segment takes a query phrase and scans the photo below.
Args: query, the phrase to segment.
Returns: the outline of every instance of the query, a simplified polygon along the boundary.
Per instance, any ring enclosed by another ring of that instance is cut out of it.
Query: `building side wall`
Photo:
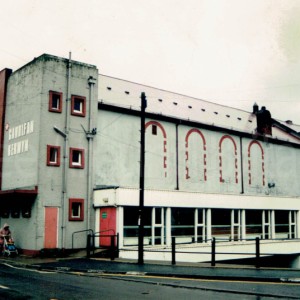
[[[41,131],[40,144],[39,185],[40,197],[43,203],[43,207],[59,207],[58,230],[58,247],[71,248],[73,232],[88,229],[93,227],[93,215],[92,200],[87,198],[93,193],[88,193],[88,189],[92,189],[92,185],[88,187],[88,179],[92,180],[93,177],[88,168],[89,155],[88,151],[89,149],[86,133],[88,131],[90,110],[91,109],[91,127],[95,127],[93,122],[97,108],[97,94],[94,94],[91,103],[91,108],[89,106],[90,91],[88,81],[89,77],[98,78],[98,72],[96,68],[88,65],[72,62],[70,70],[69,87],[69,97],[76,96],[85,97],[85,116],[76,116],[71,114],[71,99],[68,99],[68,81],[67,77],[68,69],[68,60],[50,60],[45,61],[43,78],[42,103],[40,114],[43,120]],[[70,221],[69,199],[83,199],[84,209],[82,221]],[[49,91],[53,91],[62,93],[62,113],[48,112],[49,95]],[[84,154],[84,168],[70,168],[70,148],[82,149]],[[47,166],[47,146],[60,146],[60,167]],[[77,236],[77,247],[84,247],[86,242],[85,235]],[[65,154],[64,141],[64,137],[55,131],[54,126],[63,132],[67,132],[67,148]],[[93,142],[91,139],[90,144],[91,150],[93,147]],[[64,228],[64,233],[60,232],[62,227]],[[68,119],[66,124],[66,114]],[[97,83],[95,89],[97,91]]]
[[[94,122],[97,109],[97,79],[91,91],[88,81],[89,77],[98,78],[98,70],[93,66],[71,61],[69,99],[67,78],[68,68],[68,60],[46,55],[42,55],[10,76],[8,86],[6,116],[5,124],[9,124],[4,136],[3,189],[8,190],[38,186],[38,194],[33,204],[30,218],[24,218],[21,213],[17,218],[2,218],[0,223],[7,222],[11,224],[18,247],[29,250],[39,250],[45,247],[45,208],[52,207],[58,209],[57,239],[59,248],[72,248],[72,232],[92,228],[94,224],[92,201],[92,168],[88,169],[88,160],[92,162],[93,148],[93,135],[90,141],[90,147],[88,147],[87,133],[90,128],[96,127]],[[71,96],[77,96],[85,98],[85,116],[71,115]],[[84,164],[82,168],[70,168],[70,148],[82,149],[84,156]],[[62,93],[62,104],[61,113],[49,111],[49,91]],[[69,199],[79,199],[83,204],[83,213],[80,219],[70,220]],[[47,149],[48,145],[60,148],[60,166],[47,166]],[[77,247],[85,247],[87,237],[83,234],[77,237]],[[67,135],[67,143],[66,152],[64,152],[64,137],[54,130],[54,126]],[[22,195],[16,195],[16,201],[23,202]],[[26,149],[18,145],[26,140]],[[69,120],[66,124],[66,115]],[[66,183],[64,187],[64,177]]]
[[[300,196],[300,190],[297,184],[297,179],[299,175],[299,149],[295,148],[290,145],[279,145],[264,141],[240,137],[235,135],[206,129],[173,124],[168,122],[146,119],[146,139],[145,188],[156,189],[191,191],[205,193],[230,194],[268,195],[281,197],[288,196],[295,197]],[[140,119],[135,116],[107,111],[99,110],[98,126],[100,133],[97,146],[95,177],[95,185],[111,185],[127,187],[138,187],[139,182],[140,134]],[[176,163],[178,154],[178,164]]]
[[[33,186],[38,185],[38,169],[39,147],[40,123],[40,108],[41,102],[42,80],[43,76],[41,63],[38,61],[36,65],[30,65],[15,72],[9,78],[7,90],[7,100],[5,122],[6,126],[4,135],[3,172],[3,179],[2,186],[3,190]]]
[[[97,137],[95,141],[96,145],[95,150],[94,161],[95,185],[122,185],[130,187],[137,187],[139,182],[139,172],[140,150],[139,142],[140,138],[139,131],[137,130],[139,125],[139,119],[123,114],[99,110],[97,120]]]

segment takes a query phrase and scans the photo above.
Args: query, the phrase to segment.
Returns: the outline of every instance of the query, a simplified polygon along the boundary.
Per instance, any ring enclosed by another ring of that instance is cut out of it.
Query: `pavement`
[[[136,261],[117,258],[113,260],[105,258],[85,258],[85,252],[80,252],[69,256],[61,258],[55,257],[31,257],[20,255],[16,257],[9,258],[4,257],[0,258],[0,263],[5,263],[21,267],[42,270],[65,272],[79,272],[103,274],[112,274],[116,275],[120,274],[157,276],[168,277],[221,280],[240,281],[272,282],[300,283],[300,269],[268,268],[261,268],[257,269],[254,267],[248,266],[217,264],[213,267],[208,263],[178,263],[173,266],[170,262],[152,261],[145,261],[143,265],[139,265]]]

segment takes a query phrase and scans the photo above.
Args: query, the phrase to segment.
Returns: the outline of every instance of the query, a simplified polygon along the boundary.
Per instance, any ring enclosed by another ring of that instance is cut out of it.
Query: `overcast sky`
[[[300,0],[146,0],[23,0],[7,1],[1,0],[0,36],[0,69],[9,68],[15,70],[43,53],[67,57],[72,51],[72,59],[96,65],[99,69],[99,73],[159,88],[249,111],[251,111],[254,102],[269,109],[273,117],[282,120],[291,120],[300,125]]]

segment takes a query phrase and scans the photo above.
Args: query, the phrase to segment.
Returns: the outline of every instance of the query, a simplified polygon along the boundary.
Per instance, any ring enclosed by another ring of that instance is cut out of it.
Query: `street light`
[[[66,136],[68,135],[61,130],[55,126],[54,125],[53,129],[64,138],[68,137]]]

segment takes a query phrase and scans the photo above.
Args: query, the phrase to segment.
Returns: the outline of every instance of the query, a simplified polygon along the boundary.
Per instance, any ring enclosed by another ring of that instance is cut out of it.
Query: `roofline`
[[[273,125],[278,128],[286,132],[296,138],[300,140],[300,133],[289,127],[274,119],[272,119]]]
[[[171,91],[160,88],[155,87],[144,84],[139,83],[132,81],[119,78],[99,73],[98,75],[110,78],[121,81],[126,82],[144,87],[148,88],[153,89],[167,93],[171,93],[178,96],[182,97],[186,97],[191,99],[205,102],[211,104],[221,107],[225,107],[231,109],[239,111],[246,113],[250,113],[252,112],[241,109],[233,107],[207,100],[199,98],[192,96],[187,95],[176,92]]]
[[[147,118],[173,123],[177,125],[184,125],[196,127],[213,131],[218,132],[222,132],[230,134],[233,134],[238,136],[261,141],[266,142],[270,142],[274,144],[284,145],[288,144],[296,148],[300,148],[300,144],[293,143],[293,142],[276,139],[269,136],[261,135],[257,133],[253,134],[232,129],[222,127],[213,125],[206,124],[194,121],[184,120],[177,118],[160,114],[151,113],[147,111],[145,114]],[[105,104],[102,102],[98,102],[98,109],[107,111],[123,113],[130,115],[136,116],[140,116],[141,112],[137,110],[122,107],[109,104]]]
[[[41,61],[43,61],[43,59],[48,59],[60,61],[67,63],[69,60],[69,58],[65,58],[45,53],[37,57],[34,57],[33,60],[32,60],[19,68],[13,72],[13,74],[25,68],[34,63]],[[79,65],[83,65],[90,68],[94,68],[97,69],[97,66],[95,65],[89,64],[74,60],[71,59],[71,63],[77,64]]]

